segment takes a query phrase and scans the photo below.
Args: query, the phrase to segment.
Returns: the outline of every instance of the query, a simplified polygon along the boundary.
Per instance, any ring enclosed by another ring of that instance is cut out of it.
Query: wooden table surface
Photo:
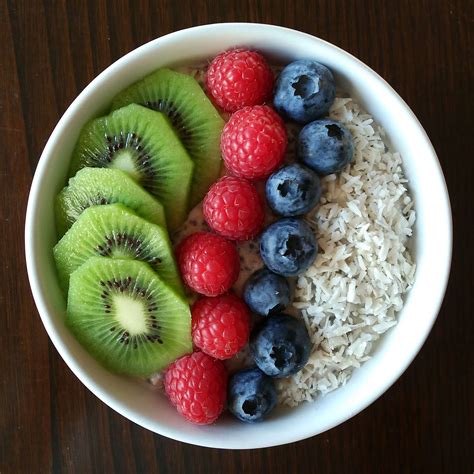
[[[474,469],[473,356],[474,249],[472,233],[474,195],[473,114],[474,1],[470,0],[434,0],[220,1],[33,1],[0,0],[0,282],[0,473],[110,473],[114,472],[205,473],[399,473],[472,473]],[[27,281],[23,244],[23,227],[29,187],[40,153],[54,126],[76,95],[100,72],[125,53],[150,40],[172,31],[200,24],[227,21],[246,21],[279,24],[314,34],[351,52],[384,77],[404,98],[423,124],[437,151],[450,189],[455,228],[454,253],[451,278],[444,304],[431,334],[414,362],[396,384],[361,414],[324,434],[291,445],[252,451],[226,451],[189,446],[154,434],[124,419],[92,395],[68,369],[50,342],[38,316]]]

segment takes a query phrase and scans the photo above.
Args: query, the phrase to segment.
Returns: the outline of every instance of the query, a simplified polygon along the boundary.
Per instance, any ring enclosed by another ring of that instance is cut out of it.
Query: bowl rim
[[[449,278],[452,254],[452,217],[448,191],[440,163],[427,134],[411,109],[392,87],[378,74],[357,58],[335,45],[310,34],[280,26],[260,23],[230,22],[207,24],[179,30],[157,38],[134,49],[111,64],[92,80],[72,102],[57,123],[46,144],[40,157],[32,182],[29,195],[25,223],[25,253],[28,278],[35,303],[49,337],[66,364],[86,387],[108,406],[128,419],[154,432],[175,440],[206,447],[234,449],[251,449],[275,446],[299,441],[331,429],[358,414],[377,399],[394,384],[412,362],[425,342],[441,308]],[[105,80],[132,57],[141,55],[149,49],[158,47],[170,39],[189,41],[186,36],[191,33],[214,34],[221,28],[238,28],[271,30],[275,33],[284,32],[316,41],[333,50],[371,75],[382,84],[388,94],[392,95],[400,104],[422,136],[430,152],[440,178],[444,192],[443,199],[447,227],[444,231],[446,242],[444,258],[441,263],[443,279],[440,283],[441,292],[433,297],[436,301],[431,304],[432,316],[415,348],[397,368],[383,387],[376,391],[370,393],[355,411],[337,414],[331,422],[321,430],[307,429],[295,434],[287,434],[284,439],[264,440],[254,446],[247,446],[244,442],[239,445],[223,445],[200,440],[161,424],[158,430],[156,424],[137,414],[96,384],[79,365],[64,343],[48,313],[48,298],[39,283],[41,277],[38,268],[38,262],[34,247],[35,222],[38,197],[41,191],[43,178],[47,172],[48,158],[61,136],[63,128],[76,114],[81,102],[92,92],[98,84]]]

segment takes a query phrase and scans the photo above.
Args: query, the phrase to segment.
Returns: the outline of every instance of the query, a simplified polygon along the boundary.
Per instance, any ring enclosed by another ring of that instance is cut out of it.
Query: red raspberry
[[[171,364],[166,371],[164,379],[164,385],[165,391],[171,402],[182,416],[192,422],[199,424],[211,424],[217,419],[223,410],[226,398],[227,384],[227,374],[223,363],[202,352],[197,352],[181,357]]]
[[[250,314],[248,308],[244,302],[234,294],[228,293],[214,298],[205,297],[198,300],[192,307],[192,335],[195,346],[216,359],[228,359],[238,353],[248,341],[249,335]]]
[[[287,136],[284,124],[280,117],[274,110],[267,106],[255,106],[242,109],[232,115],[223,130],[221,137],[221,149],[224,161],[228,169],[237,176],[253,179],[264,178],[268,177],[283,161],[287,144]]]
[[[240,260],[239,255],[234,244],[222,237],[208,232],[197,232],[189,236],[181,242],[176,251],[177,255],[178,265],[184,282],[191,288],[197,292],[209,296],[216,296],[225,292],[234,284],[238,277],[240,269]]]
[[[226,111],[233,112],[243,107],[261,104],[271,98],[274,78],[271,70],[267,62],[259,53],[244,49],[232,49],[218,55],[211,63],[208,69],[206,79],[208,90],[216,104]]]
[[[205,197],[203,203],[203,211],[205,219],[209,226],[216,232],[230,239],[237,240],[247,240],[256,236],[262,228],[264,219],[264,209],[260,198],[254,185],[245,179],[236,177],[226,176],[214,183]]]

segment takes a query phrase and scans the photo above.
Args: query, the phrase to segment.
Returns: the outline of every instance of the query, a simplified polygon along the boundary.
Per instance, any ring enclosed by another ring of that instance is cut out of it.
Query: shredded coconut
[[[403,296],[413,284],[415,269],[407,244],[415,221],[413,202],[408,192],[399,154],[389,152],[383,141],[383,131],[375,125],[371,116],[363,111],[351,98],[337,97],[330,111],[330,117],[342,121],[353,134],[355,148],[354,161],[338,175],[331,175],[322,179],[323,192],[320,206],[306,218],[314,229],[318,240],[319,252],[315,263],[297,279],[294,306],[308,329],[313,345],[308,364],[293,377],[277,380],[280,402],[289,406],[295,406],[304,401],[312,401],[319,395],[334,390],[348,381],[353,371],[369,358],[375,342],[385,332],[397,323],[397,312],[403,307]]]

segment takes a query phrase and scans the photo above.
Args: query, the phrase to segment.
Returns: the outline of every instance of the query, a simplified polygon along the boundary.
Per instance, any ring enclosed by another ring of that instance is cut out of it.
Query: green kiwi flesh
[[[221,165],[220,137],[224,124],[223,120],[196,80],[191,76],[164,68],[158,70],[132,85],[117,95],[114,99],[112,105],[113,110],[127,105],[131,103],[136,103],[164,113],[169,117],[181,140],[193,160],[195,165],[191,191],[191,208],[201,201],[212,183],[219,178]]]
[[[187,215],[194,164],[169,121],[166,115],[135,104],[131,104],[115,111],[107,116],[95,119],[86,124],[82,130],[73,153],[70,171],[71,177],[84,167],[117,168],[127,173],[136,181],[161,202],[165,210],[167,226],[173,230],[183,223]]]
[[[62,287],[67,293],[70,276],[74,271],[91,257],[99,256],[123,259],[132,259],[144,261],[158,274],[160,278],[180,295],[184,294],[168,233],[162,227],[152,224],[137,216],[132,211],[121,204],[93,206],[85,210],[56,245],[53,250],[60,281]]]
[[[111,259],[104,257],[92,257],[72,274],[68,298],[66,324],[85,349],[105,367],[115,373],[146,377],[163,369],[178,357],[192,351],[191,328],[191,318],[189,305],[163,282],[149,267],[146,263],[130,260]]]
[[[126,206],[142,218],[160,226],[166,229],[166,221],[163,207],[159,201],[146,191],[124,172],[118,169],[98,168],[91,168],[87,167],[78,171],[75,177],[70,179],[68,185],[59,194],[56,199],[56,224],[58,236],[62,236],[88,207],[96,205],[104,205],[116,203],[120,203]]]

